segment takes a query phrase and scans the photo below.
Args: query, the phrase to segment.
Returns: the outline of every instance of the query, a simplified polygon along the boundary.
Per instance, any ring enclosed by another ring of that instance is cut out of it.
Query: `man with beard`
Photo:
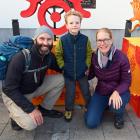
[[[5,81],[3,83],[3,91],[2,96],[4,103],[6,106],[9,112],[11,120],[11,126],[13,130],[19,130],[23,129],[28,130],[32,130],[43,123],[44,119],[43,120],[43,116],[46,116],[54,118],[59,118],[63,116],[63,113],[52,109],[56,101],[59,97],[61,93],[62,89],[64,85],[64,80],[62,75],[61,74],[53,75],[46,75],[46,72],[48,68],[53,69],[57,71],[59,71],[54,55],[51,53],[50,49],[52,48],[53,44],[53,38],[54,34],[53,33],[49,28],[45,26],[42,26],[35,31],[34,40],[34,44],[30,50],[30,58],[31,58],[29,67],[27,71],[25,71],[25,66],[26,62],[25,57],[22,51],[14,56],[10,62],[8,68]],[[43,95],[44,99],[41,105],[37,106],[34,106],[31,101],[34,97],[41,96],[39,95]],[[37,69],[39,71],[33,71]]]

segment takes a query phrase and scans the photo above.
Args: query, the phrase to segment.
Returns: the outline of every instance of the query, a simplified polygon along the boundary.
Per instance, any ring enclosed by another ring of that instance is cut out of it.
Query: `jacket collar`
[[[80,31],[79,31],[77,35],[72,35],[72,34],[68,32],[68,35],[73,43],[78,39],[81,34]]]

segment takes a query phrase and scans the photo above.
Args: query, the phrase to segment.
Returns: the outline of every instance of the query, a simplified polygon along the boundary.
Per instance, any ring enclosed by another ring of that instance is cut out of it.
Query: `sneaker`
[[[72,119],[72,111],[65,111],[64,118],[67,122],[70,122]]]
[[[123,117],[119,117],[115,116],[115,119],[114,124],[115,128],[120,129],[122,129],[124,126],[124,122]]]
[[[63,117],[63,113],[59,111],[55,110],[48,110],[40,106],[38,106],[38,108],[42,114],[42,116],[46,116],[52,118],[59,118]]]
[[[11,128],[14,130],[18,131],[22,130],[22,129],[12,118],[11,121]]]

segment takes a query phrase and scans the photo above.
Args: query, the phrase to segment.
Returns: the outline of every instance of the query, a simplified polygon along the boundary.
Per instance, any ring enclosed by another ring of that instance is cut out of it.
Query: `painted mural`
[[[91,14],[90,12],[84,9],[85,8],[95,8],[96,2],[95,0],[61,0],[44,0],[46,1],[40,0],[28,0],[28,1],[30,4],[30,6],[26,9],[20,12],[21,17],[26,18],[32,16],[37,10],[37,15],[38,21],[40,25],[46,25],[52,29],[55,34],[56,35],[60,35],[66,32],[67,30],[65,26],[65,25],[60,26],[62,27],[57,27],[57,22],[59,22],[61,20],[62,16],[63,13],[68,11],[72,8],[73,8],[78,11],[82,14],[84,18],[90,18]],[[48,20],[47,18],[48,18],[53,22],[53,26],[49,24]],[[48,17],[46,17],[46,13],[50,15]],[[56,10],[59,9],[59,11]]]

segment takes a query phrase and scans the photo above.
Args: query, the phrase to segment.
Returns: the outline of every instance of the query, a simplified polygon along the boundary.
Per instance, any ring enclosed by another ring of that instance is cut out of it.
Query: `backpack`
[[[17,35],[18,36],[13,36],[8,40],[10,41],[6,42],[0,43],[0,80],[4,80],[6,75],[8,65],[13,56],[17,53],[21,51],[22,51],[25,57],[26,64],[25,65],[25,71],[28,71],[28,69],[30,62],[30,53],[29,49],[31,48],[33,44],[33,40],[29,37]]]

